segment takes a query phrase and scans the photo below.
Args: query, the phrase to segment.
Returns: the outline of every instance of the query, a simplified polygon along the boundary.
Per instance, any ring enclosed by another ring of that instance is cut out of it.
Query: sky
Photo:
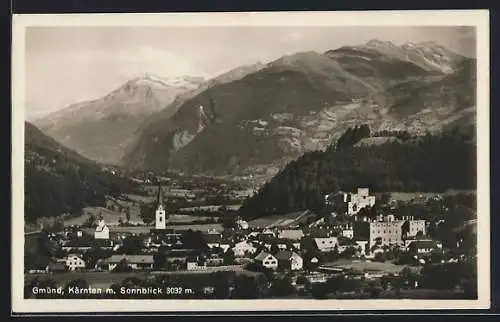
[[[181,75],[212,77],[242,65],[253,64],[259,61],[266,63],[285,55],[310,50],[321,52],[347,45],[363,44],[372,39],[387,40],[399,45],[408,42],[434,41],[466,56],[473,57],[475,53],[475,32],[473,28],[463,27],[341,27],[337,26],[313,27],[176,27],[169,26],[155,27],[107,27],[60,26],[56,27],[27,27],[26,32],[25,70],[26,84],[26,117],[30,120],[64,108],[73,103],[99,98],[120,86],[128,80],[148,73],[164,77],[172,77]]]

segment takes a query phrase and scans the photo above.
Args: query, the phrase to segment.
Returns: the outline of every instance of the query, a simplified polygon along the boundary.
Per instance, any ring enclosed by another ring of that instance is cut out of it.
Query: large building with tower
[[[396,219],[391,215],[383,217],[385,218],[372,221],[354,222],[354,238],[357,240],[364,240],[369,241],[370,247],[377,245],[404,245],[404,240],[420,235],[424,236],[426,233],[426,225],[425,220],[416,220],[411,216],[407,216],[400,219]]]
[[[368,207],[372,207],[375,205],[376,197],[369,194],[369,188],[358,188],[356,193],[343,193],[343,200],[347,205],[347,215],[354,215],[358,213],[362,209]]]

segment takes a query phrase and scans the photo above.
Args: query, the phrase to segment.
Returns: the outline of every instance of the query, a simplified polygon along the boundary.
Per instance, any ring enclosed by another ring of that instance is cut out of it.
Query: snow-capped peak
[[[366,46],[373,47],[397,47],[390,41],[385,41],[376,39],[372,39],[366,43]]]

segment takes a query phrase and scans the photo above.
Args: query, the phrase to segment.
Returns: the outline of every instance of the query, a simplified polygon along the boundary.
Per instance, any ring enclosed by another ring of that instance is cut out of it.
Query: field
[[[167,225],[166,228],[180,231],[183,230],[188,230],[190,229],[195,231],[199,231],[206,232],[213,229],[213,230],[222,231],[222,224],[186,224],[184,225]],[[132,227],[124,226],[109,226],[110,231],[111,233],[116,232],[129,232],[137,234],[142,234],[149,233],[153,226],[130,226]],[[83,231],[93,234],[94,232],[94,228],[84,228]]]
[[[410,267],[409,266],[397,265],[390,262],[375,262],[359,260],[347,259],[341,259],[336,261],[328,263],[322,266],[333,267],[339,267],[349,269],[353,269],[357,271],[377,271],[389,273],[393,274],[401,272],[406,266],[412,269],[418,270],[418,268]]]
[[[298,224],[299,220],[307,216],[308,212],[298,212],[282,215],[275,215],[268,217],[260,218],[253,220],[249,221],[249,227],[263,227],[267,228],[276,227],[283,227],[291,225]]]
[[[182,208],[178,210],[181,212],[200,211],[209,211],[213,212],[217,211],[222,207],[219,205],[204,205],[206,206],[201,206]],[[236,205],[229,205],[225,207],[228,208],[230,210],[236,211],[240,209],[241,205],[240,204]]]
[[[390,193],[391,197],[392,200],[401,201],[409,201],[415,198],[423,197],[428,198],[432,197],[438,194],[445,196],[456,195],[461,193],[468,194],[473,194],[476,192],[474,191],[465,191],[453,190],[449,190],[444,193],[424,192],[392,192]]]

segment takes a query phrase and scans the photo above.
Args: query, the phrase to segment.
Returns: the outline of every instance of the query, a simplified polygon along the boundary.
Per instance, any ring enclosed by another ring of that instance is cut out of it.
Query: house
[[[426,254],[430,253],[435,250],[440,249],[442,248],[442,244],[432,240],[416,240],[418,241],[413,241],[408,247],[408,251],[412,253],[419,254]]]
[[[76,252],[84,252],[92,248],[100,248],[109,250],[113,249],[113,241],[109,239],[94,239],[92,235],[84,234],[79,237],[64,241],[61,246],[64,251],[69,252],[73,251]]]
[[[344,237],[338,239],[337,249],[340,254],[344,253],[347,249],[354,248],[356,251],[357,253],[358,249],[358,246],[356,242],[350,239]]]
[[[286,229],[278,232],[278,237],[284,239],[288,239],[292,240],[299,241],[305,236],[303,231],[300,229]]]
[[[65,263],[69,270],[73,271],[77,270],[84,269],[86,268],[86,264],[84,260],[79,256],[72,254],[74,255],[68,255],[65,261]]]
[[[318,250],[322,252],[329,252],[334,251],[335,248],[338,244],[338,239],[335,237],[328,237],[326,238],[314,238],[314,243]]]
[[[301,256],[294,252],[287,250],[280,250],[275,256],[278,261],[278,268],[283,269],[297,270],[301,270],[303,267],[303,260]]]
[[[187,258],[186,265],[186,269],[190,271],[199,270],[205,270],[207,267],[206,258],[202,256],[190,256]]]
[[[360,254],[362,255],[366,255],[367,244],[368,246],[369,242],[366,240],[357,240],[355,241],[356,245],[356,248],[359,249],[360,249]]]
[[[126,263],[131,269],[136,270],[148,270],[153,268],[154,260],[153,255],[112,255],[111,257],[104,259],[103,264],[108,267],[108,270],[111,271],[113,270],[122,262]]]
[[[102,239],[106,240],[109,239],[109,228],[106,224],[104,220],[104,219],[101,218],[99,221],[94,233],[94,238],[97,239]]]
[[[341,230],[341,236],[346,238],[353,239],[354,237],[354,230],[352,225],[345,225],[340,228]]]
[[[304,234],[312,238],[325,238],[330,237],[334,235],[334,231],[332,228],[328,227],[324,226],[326,227],[308,227],[303,229]]]
[[[358,213],[361,209],[369,207],[373,207],[375,204],[375,196],[371,196],[369,193],[369,188],[358,188],[356,193],[343,193],[343,200],[347,205],[347,215],[354,215]]]
[[[326,283],[328,278],[328,276],[327,274],[319,273],[315,273],[313,274],[309,274],[304,276],[309,284],[319,284]]]
[[[234,247],[232,249],[234,253],[235,256],[240,257],[253,254],[257,251],[257,249],[253,244],[248,241],[243,241],[236,243]]]
[[[248,222],[245,221],[240,219],[236,223],[238,228],[244,230],[248,229],[249,227]]]
[[[220,248],[222,249],[224,253],[230,248],[231,248],[230,242],[223,239],[220,233],[208,233],[210,234],[206,234],[204,238],[207,245],[210,249],[216,248]]]
[[[271,269],[277,269],[278,265],[278,261],[276,257],[275,258],[272,254],[262,251],[264,252],[260,252],[254,259],[254,262],[258,264],[263,267]]]

